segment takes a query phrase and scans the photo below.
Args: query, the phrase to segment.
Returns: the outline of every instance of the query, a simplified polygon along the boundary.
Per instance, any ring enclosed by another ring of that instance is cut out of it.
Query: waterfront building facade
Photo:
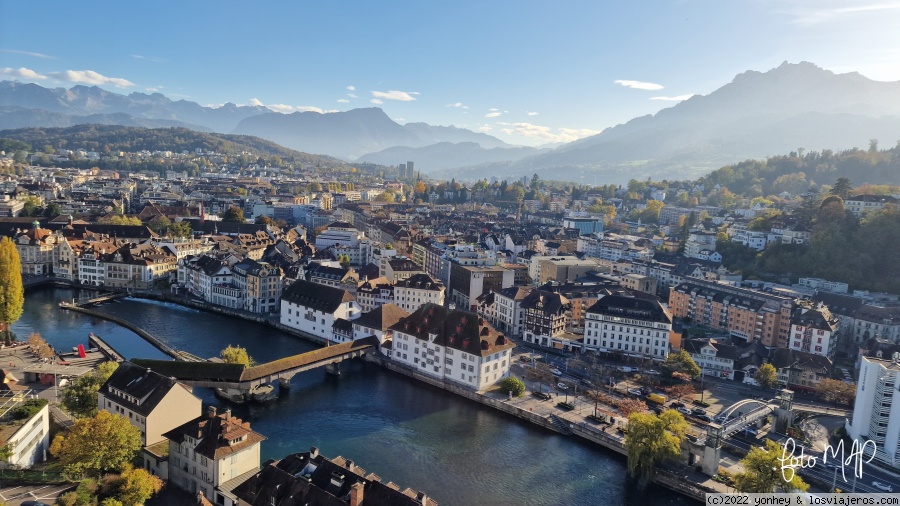
[[[650,358],[657,361],[663,361],[668,356],[670,335],[672,328],[672,315],[655,297],[644,295],[627,296],[621,295],[606,295],[585,312],[584,350],[619,353],[628,356]]]
[[[298,280],[285,289],[281,299],[280,323],[294,329],[325,339],[330,339],[335,321],[339,318],[352,321],[359,317],[363,311],[350,292],[339,288],[321,285],[307,281]]]

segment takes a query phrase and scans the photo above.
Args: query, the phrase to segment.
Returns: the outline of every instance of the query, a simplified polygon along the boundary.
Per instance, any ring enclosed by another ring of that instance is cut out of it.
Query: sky
[[[251,2],[176,1],[138,2],[61,2],[0,0],[0,78],[67,88],[77,84],[95,85],[119,93],[159,93],[205,105],[261,104],[279,112],[344,110],[380,106],[394,121],[452,125],[487,133],[514,144],[537,145],[572,141],[673,105],[695,94],[708,94],[747,70],[767,71],[785,62],[808,61],[838,73],[855,71],[879,81],[900,81],[900,0],[718,0],[540,1],[522,0]]]

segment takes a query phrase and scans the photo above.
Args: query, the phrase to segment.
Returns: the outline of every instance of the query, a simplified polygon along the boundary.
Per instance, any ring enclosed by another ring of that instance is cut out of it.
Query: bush
[[[77,501],[78,495],[74,492],[68,492],[58,497],[56,504],[59,506],[75,506]]]
[[[558,405],[557,406],[563,409],[571,411],[575,408],[574,404],[565,402],[560,402],[556,404]]]
[[[512,393],[516,397],[523,395],[526,390],[525,384],[519,379],[515,377],[510,376],[505,378],[498,383],[499,388],[503,391],[507,393]]]
[[[697,405],[705,408],[710,406],[710,403],[708,403],[704,401],[695,400],[691,402],[695,405]]]
[[[29,399],[19,405],[11,411],[12,420],[18,420],[29,419],[39,412],[43,407],[47,405],[49,401],[46,399]]]

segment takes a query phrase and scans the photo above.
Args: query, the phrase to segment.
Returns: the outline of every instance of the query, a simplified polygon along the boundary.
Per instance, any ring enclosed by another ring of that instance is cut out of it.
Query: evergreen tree
[[[20,256],[13,241],[7,237],[3,237],[0,241],[0,322],[5,328],[5,341],[8,345],[12,340],[11,325],[19,319],[23,313],[24,299],[24,290],[22,281]]]

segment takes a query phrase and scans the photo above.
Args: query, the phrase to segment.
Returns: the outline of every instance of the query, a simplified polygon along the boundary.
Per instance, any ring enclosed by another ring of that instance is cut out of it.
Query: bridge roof
[[[364,350],[377,346],[379,342],[375,335],[365,338],[322,348],[304,353],[283,358],[248,368],[239,364],[229,364],[218,362],[190,362],[163,360],[135,359],[130,362],[141,366],[150,368],[161,375],[187,381],[219,381],[232,383],[254,381],[279,372],[309,365],[354,351]]]

